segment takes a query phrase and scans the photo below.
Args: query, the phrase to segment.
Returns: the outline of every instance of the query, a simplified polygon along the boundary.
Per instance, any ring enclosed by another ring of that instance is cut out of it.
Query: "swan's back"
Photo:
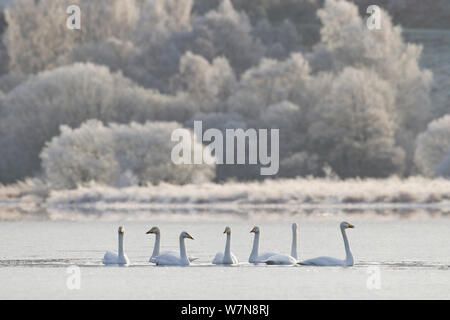
[[[107,251],[104,255],[102,262],[105,264],[117,264],[119,259],[118,260],[118,255],[116,253],[109,251]]]
[[[276,255],[271,256],[263,262],[267,263],[265,264],[272,265],[292,265],[297,263],[297,260],[291,256],[290,255],[278,254]]]
[[[304,265],[321,266],[349,266],[354,264],[347,264],[345,260],[337,259],[332,257],[322,256],[323,257],[319,257],[302,261],[298,264]]]
[[[260,255],[259,255],[257,259],[256,260],[257,263],[263,263],[268,259],[273,256],[278,255],[275,253],[264,253]]]
[[[179,254],[177,252],[173,251],[167,251],[162,253],[159,255],[165,254],[169,254],[173,255],[177,257],[179,257]],[[197,260],[198,260],[198,257],[194,257],[190,256],[188,258],[190,262]],[[149,260],[149,262],[156,263],[156,259],[158,256],[154,257],[151,257]]]
[[[165,265],[169,266],[174,265],[189,265],[189,261],[186,261],[188,262],[182,260],[179,255],[173,254],[173,252],[167,252],[155,257],[155,261],[156,265]]]
[[[222,264],[223,262],[224,255],[223,252],[218,252],[214,258],[212,262],[214,264]]]
[[[102,261],[104,265],[112,264],[116,264],[127,265],[129,264],[129,260],[127,256],[128,255],[124,255],[122,259],[118,256],[115,252],[107,251],[104,256]]]
[[[236,256],[232,253],[230,254],[231,256],[229,261],[225,261],[225,257],[223,252],[218,252],[214,258],[212,262],[214,264],[226,264],[230,265],[231,264],[238,264],[239,262]]]

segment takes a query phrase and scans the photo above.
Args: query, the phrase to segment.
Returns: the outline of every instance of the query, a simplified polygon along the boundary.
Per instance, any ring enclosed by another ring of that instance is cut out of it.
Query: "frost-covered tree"
[[[94,1],[88,0],[15,0],[6,10],[6,18],[8,27],[4,37],[10,60],[10,66],[12,70],[28,73],[33,73],[51,68],[59,65],[61,59],[80,43],[86,43],[107,40],[110,36],[125,40],[130,38],[132,33],[135,29],[138,16],[138,8],[134,0],[98,0]],[[66,20],[68,16],[66,10],[69,5],[79,5],[82,13],[81,26],[81,31],[66,29]]]
[[[48,0],[44,1],[24,0],[15,0],[11,6],[6,9],[6,18],[8,27],[3,39],[7,47],[10,60],[10,69],[26,73],[33,73],[56,65],[59,57],[69,51],[76,44],[77,32],[70,32],[65,28],[67,15],[65,10],[70,3],[68,0]]]
[[[146,87],[156,88],[162,92],[168,92],[171,78],[177,73],[179,61],[184,52],[184,45],[186,34],[190,32],[191,28],[191,15],[192,1],[162,0],[143,0],[141,6],[140,14],[136,30],[132,39],[139,51],[133,58],[133,69],[124,71],[126,75]]]
[[[439,67],[439,72],[437,69],[433,76],[433,83],[431,92],[432,108],[432,118],[437,119],[447,114],[450,114],[450,63],[441,63],[446,60],[446,56],[438,51],[436,54],[439,55],[439,59],[436,59],[436,63]]]
[[[264,54],[265,48],[259,40],[252,37],[252,26],[248,18],[245,13],[236,11],[229,0],[223,0],[217,9],[209,11],[203,16],[197,17],[192,23],[192,31],[189,36],[189,40],[186,44],[187,49],[206,58],[211,62],[215,57],[222,56],[226,57],[237,74],[241,73],[250,67],[257,64]]]
[[[234,7],[239,11],[245,12],[247,16],[251,19],[252,23],[256,25],[261,21],[268,20],[274,27],[282,24],[287,20],[291,21],[296,27],[297,31],[301,33],[301,38],[305,40],[308,45],[315,43],[318,39],[318,28],[316,27],[318,21],[315,15],[317,9],[322,6],[324,0],[261,0],[257,1],[239,0],[231,0]],[[203,14],[217,7],[221,0],[196,0],[193,9],[194,13]]]
[[[5,110],[5,117],[0,120],[0,125],[6,134],[0,137],[0,150],[8,150],[0,158],[0,180],[4,182],[10,182],[34,173],[39,170],[39,161],[38,156],[45,142],[49,140],[59,132],[59,126],[65,124],[72,128],[77,127],[86,120],[94,118],[102,121],[126,123],[133,120],[142,122],[148,119],[171,120],[179,118],[184,121],[192,116],[192,108],[186,98],[181,94],[175,97],[162,95],[157,92],[140,88],[124,77],[119,73],[111,73],[107,68],[90,64],[75,64],[40,73],[18,86],[8,93],[4,100]]]
[[[44,144],[58,134],[61,124],[75,129],[88,119],[96,119],[104,123],[123,123],[153,121],[177,121],[190,129],[194,120],[203,120],[204,129],[267,128],[280,129],[280,176],[319,174],[322,167],[328,163],[340,176],[385,176],[391,174],[411,173],[417,135],[425,130],[429,120],[449,113],[445,94],[434,100],[435,105],[431,111],[429,98],[431,74],[418,66],[421,47],[404,42],[401,27],[394,26],[387,12],[382,12],[382,29],[369,31],[366,26],[360,4],[367,0],[354,0],[361,8],[347,0],[264,0],[260,1],[234,0],[95,0],[15,0],[7,11],[8,29],[3,39],[10,60],[4,60],[0,49],[0,65],[8,62],[11,70],[0,77],[0,150],[5,150],[0,159],[0,182],[9,182],[41,171],[38,156]],[[219,166],[215,168],[217,180],[260,178],[258,166]],[[65,28],[67,4],[79,4],[82,11],[82,31],[72,31]],[[435,81],[438,91],[445,92],[448,80],[443,75]],[[441,159],[434,164],[432,172],[439,171],[447,162]],[[311,50],[303,45],[311,43],[311,38],[319,41]],[[388,7],[404,7],[407,1],[400,1]],[[111,177],[102,176],[99,180],[113,181]],[[126,169],[123,177],[134,177]],[[316,16],[311,14],[323,5]],[[107,174],[108,168],[98,167]]]
[[[306,152],[307,132],[309,125],[309,115],[314,104],[314,92],[309,87],[311,83],[316,83],[310,75],[308,63],[298,52],[283,61],[264,58],[258,65],[249,69],[242,75],[236,90],[228,100],[229,110],[243,116],[246,120],[246,125],[250,127],[274,129],[279,129],[280,139],[280,158],[281,162],[299,152]],[[248,171],[252,178],[258,178],[257,173]],[[280,174],[293,171],[287,169],[283,171],[280,167]],[[299,170],[296,174],[303,174],[306,170]],[[292,161],[285,166],[292,167]]]
[[[442,177],[450,178],[450,151],[445,158],[439,163],[435,170],[435,174],[439,176],[444,176]]]
[[[277,26],[271,23],[266,18],[258,21],[253,29],[253,33],[255,37],[259,38],[266,48],[265,56],[275,58],[280,60],[288,57],[291,52],[297,51],[302,48],[302,38],[294,24],[290,20],[285,20]]]
[[[140,44],[143,42],[151,42],[158,39],[159,35],[170,35],[170,33],[176,32],[189,31],[191,28],[191,12],[193,3],[192,0],[178,1],[180,0],[142,0],[141,8],[135,37],[137,43]]]
[[[359,68],[363,67],[372,69],[383,79],[396,89],[396,98],[395,105],[392,111],[399,126],[396,132],[396,141],[406,152],[407,172],[410,168],[414,149],[414,140],[417,134],[424,130],[429,120],[430,112],[429,90],[432,78],[430,71],[419,68],[419,63],[422,47],[404,42],[400,26],[393,26],[389,15],[382,9],[381,14],[381,20],[382,26],[380,30],[369,30],[355,5],[347,1],[331,0],[326,0],[324,7],[317,12],[322,24],[321,33],[321,41],[315,46],[313,55],[309,58],[314,71],[320,70],[338,72],[348,66]]]
[[[238,84],[232,85],[235,89],[222,109],[209,110],[201,107],[203,112],[197,113],[186,124],[191,127],[193,120],[202,120],[204,128],[218,128],[224,132],[227,128],[232,129],[261,128],[280,129],[280,154],[282,158],[290,156],[305,147],[308,101],[307,85],[309,78],[309,67],[300,54],[294,54],[284,61],[279,61],[272,59],[264,59],[256,66],[246,71],[242,76]],[[214,74],[222,74],[221,79],[226,78],[227,73],[223,71],[219,73],[214,72],[223,68],[216,68],[215,63],[209,64],[202,58],[190,54],[184,57],[189,63],[189,72],[184,72],[190,86],[189,90],[194,96],[203,97],[200,101],[206,101],[211,91],[208,87],[214,88],[223,81],[214,81],[207,85],[208,81],[201,75]],[[231,176],[243,179],[260,179],[259,166],[240,166],[236,167],[217,165],[217,178],[221,180]],[[206,70],[198,74],[198,70]]]
[[[117,38],[112,37],[105,40],[94,42],[88,42],[80,44],[72,49],[66,56],[60,59],[61,64],[72,64],[78,62],[88,62],[106,66],[113,72],[120,71],[127,77],[132,76],[137,73],[139,66],[135,64],[135,57],[139,54],[140,50],[130,41],[117,39]]]
[[[265,58],[256,66],[246,71],[242,76],[237,89],[228,101],[230,109],[252,119],[259,117],[265,111],[268,106],[285,101],[290,101],[299,105],[305,104],[304,97],[309,76],[309,65],[299,52],[291,55],[288,59],[281,61]]]
[[[314,154],[310,154],[306,151],[298,152],[284,158],[280,163],[279,177],[286,177],[290,178],[298,176],[306,176],[310,175],[317,176],[321,174],[320,169],[321,169],[320,160],[318,156]]]
[[[128,125],[112,124],[105,126],[98,120],[90,120],[73,130],[66,126],[61,126],[61,135],[53,138],[45,147],[40,155],[46,178],[53,188],[67,189],[76,187],[92,181],[117,187],[121,187],[133,185],[144,185],[148,183],[156,184],[163,181],[177,184],[181,184],[198,181],[208,181],[214,177],[214,165],[175,165],[171,160],[171,153],[174,143],[171,143],[171,133],[182,126],[174,122],[148,122],[144,124],[132,123]]]
[[[330,92],[325,93],[322,100],[315,111],[317,119],[309,128],[310,149],[320,155],[323,162],[327,162],[338,175],[342,177],[370,176],[377,177],[385,177],[397,172],[400,172],[403,164],[403,151],[395,145],[395,136],[396,124],[390,113],[395,103],[395,93],[387,82],[379,78],[377,74],[371,71],[354,69],[349,67],[340,72],[333,81]]]
[[[444,175],[450,170],[448,166],[449,162],[448,158],[450,151],[450,115],[447,115],[439,119],[432,121],[428,126],[427,130],[419,135],[417,138],[417,147],[415,153],[414,161],[420,172],[427,176]]]
[[[139,0],[129,0],[125,1],[117,0],[74,0],[70,4],[79,4],[82,14],[81,26],[82,30],[81,38],[82,42],[96,42],[106,40],[111,37],[126,41],[132,38],[136,29],[139,17]]]
[[[167,93],[172,86],[170,80],[180,71],[181,58],[188,52],[201,56],[211,64],[215,58],[225,57],[228,61],[235,73],[239,73],[259,61],[264,52],[264,46],[252,36],[252,27],[246,15],[236,11],[228,0],[224,0],[218,8],[211,10],[204,15],[195,16],[191,14],[192,6],[192,1],[161,0],[144,2],[134,39],[135,46],[140,50],[133,60],[136,67],[131,72],[125,71],[125,74],[146,87],[151,87]]]
[[[296,152],[304,149],[306,145],[307,117],[305,110],[299,106],[289,101],[284,100],[284,101],[270,105],[261,115],[259,126],[263,128],[279,129],[280,149],[280,155],[281,159],[289,157]]]
[[[189,93],[194,102],[198,104],[200,112],[221,112],[226,111],[226,101],[231,94],[235,90],[236,84],[236,77],[226,58],[222,57],[215,58],[211,63],[201,56],[193,54],[188,51],[181,58],[179,64],[179,73],[172,80],[173,91],[177,92],[181,90]]]
[[[0,90],[4,92],[5,94],[9,92],[17,86],[27,80],[27,76],[23,74],[19,73],[11,72],[0,76]]]
[[[194,121],[202,121],[203,132],[211,128],[220,130],[223,136],[226,137],[226,129],[241,129],[245,130],[249,128],[246,119],[241,115],[235,112],[209,112],[207,113],[197,112],[190,120],[185,123],[186,127],[193,129]],[[261,178],[260,174],[260,167],[257,165],[236,165],[216,164],[216,180],[220,181],[224,181],[231,178],[241,180],[256,179]],[[223,151],[223,156],[226,157],[226,147]],[[235,155],[237,152],[235,148]],[[248,159],[248,154],[246,160]]]

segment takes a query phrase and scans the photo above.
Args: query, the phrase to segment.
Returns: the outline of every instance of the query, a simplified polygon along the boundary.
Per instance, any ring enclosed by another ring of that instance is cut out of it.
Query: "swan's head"
[[[350,228],[354,228],[354,225],[353,225],[349,223],[344,221],[345,222],[341,222],[340,227],[340,228],[345,229]]]
[[[156,227],[152,227],[148,232],[145,233],[148,234],[160,234],[160,230],[159,228],[155,226]]]
[[[296,231],[298,227],[297,223],[293,223],[292,226],[293,231]]]
[[[231,228],[227,226],[225,229],[226,230],[222,233],[226,234],[224,233],[228,234],[231,234]]]
[[[256,234],[260,232],[260,231],[259,227],[256,226],[254,227],[253,228],[250,232],[251,233],[255,233]]]
[[[194,238],[188,233],[184,231],[180,234],[180,238],[185,238],[194,240]]]
[[[119,235],[120,234],[124,234],[124,230],[125,231],[123,226],[120,226],[118,230]]]

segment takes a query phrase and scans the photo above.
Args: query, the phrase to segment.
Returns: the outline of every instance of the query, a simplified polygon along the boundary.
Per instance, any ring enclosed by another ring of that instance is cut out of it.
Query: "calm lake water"
[[[450,299],[450,218],[446,215],[384,215],[345,214],[313,216],[300,214],[281,219],[234,218],[227,221],[215,218],[178,222],[167,220],[154,221],[143,219],[139,221],[28,221],[0,222],[0,299],[296,299]],[[260,252],[268,251],[290,253],[291,222],[299,223],[299,255],[301,260],[324,255],[344,258],[343,242],[338,226],[342,219],[351,222],[357,228],[346,230],[356,263],[354,267],[256,266],[247,263],[254,235],[249,233],[254,224],[261,227]],[[186,240],[188,254],[199,258],[190,267],[157,267],[147,262],[153,248],[154,236],[145,234],[152,225],[158,225],[162,233],[162,250],[178,250],[178,233],[187,230],[196,240]],[[132,263],[129,267],[103,267],[101,260],[106,250],[117,250],[117,228],[120,224],[125,226],[125,250]],[[225,242],[223,231],[226,224],[232,228],[232,250],[242,263],[236,267],[215,266],[210,263],[217,251],[223,251]],[[81,286],[79,290],[71,290],[67,287],[68,267],[73,265],[80,266]]]

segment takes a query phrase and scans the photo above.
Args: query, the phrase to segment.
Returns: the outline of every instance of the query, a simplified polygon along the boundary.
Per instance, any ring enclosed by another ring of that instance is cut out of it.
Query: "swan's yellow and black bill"
[[[187,238],[194,240],[194,238],[189,234],[187,234]]]
[[[232,231],[230,229],[229,227],[226,227],[224,233],[223,231],[224,234]]]
[[[249,232],[252,233],[256,232],[256,227],[255,227]]]
[[[148,234],[154,233],[154,231],[155,231],[153,227],[147,232],[145,233]]]
[[[354,225],[350,224],[348,224],[348,228],[354,228]]]
[[[119,228],[119,233],[124,233],[124,229],[121,225]]]

